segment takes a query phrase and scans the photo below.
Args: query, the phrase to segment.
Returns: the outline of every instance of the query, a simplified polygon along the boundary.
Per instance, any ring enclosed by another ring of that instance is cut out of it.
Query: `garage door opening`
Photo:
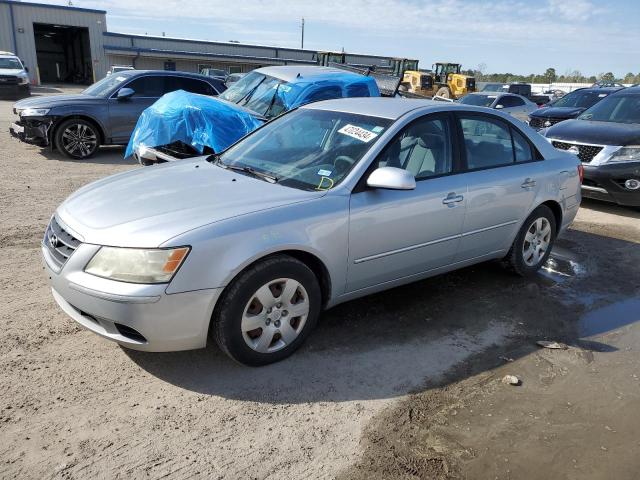
[[[88,28],[48,24],[34,23],[34,32],[40,83],[54,83],[59,82],[81,84],[93,84],[93,76],[90,45]]]

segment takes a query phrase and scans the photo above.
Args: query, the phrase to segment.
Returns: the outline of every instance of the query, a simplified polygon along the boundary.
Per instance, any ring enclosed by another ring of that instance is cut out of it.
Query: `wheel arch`
[[[244,272],[256,264],[264,261],[269,258],[280,255],[287,255],[303,263],[312,270],[317,279],[321,290],[322,300],[322,309],[327,305],[331,297],[332,282],[330,274],[328,269],[324,262],[316,255],[308,251],[294,248],[289,248],[281,250],[273,251],[254,259],[237,271],[229,281],[224,288],[222,294],[226,291],[234,280]]]
[[[88,115],[84,114],[70,114],[62,117],[57,120],[51,132],[50,144],[56,147],[57,149],[57,145],[55,145],[55,139],[60,126],[68,120],[75,119],[80,119],[88,122],[92,124],[96,127],[99,137],[99,144],[104,146],[106,137],[105,136],[105,130],[103,126],[94,118]]]
[[[548,200],[540,204],[548,207],[553,213],[556,224],[556,236],[560,231],[562,226],[563,214],[561,205],[557,201],[553,200]]]

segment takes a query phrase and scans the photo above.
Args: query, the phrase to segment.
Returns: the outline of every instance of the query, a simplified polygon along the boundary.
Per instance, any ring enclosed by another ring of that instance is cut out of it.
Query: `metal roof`
[[[26,7],[40,7],[53,9],[57,9],[70,10],[82,12],[102,14],[108,13],[104,10],[93,9],[62,5],[48,4],[32,2],[27,2],[12,0],[0,0],[0,4],[11,4]]]

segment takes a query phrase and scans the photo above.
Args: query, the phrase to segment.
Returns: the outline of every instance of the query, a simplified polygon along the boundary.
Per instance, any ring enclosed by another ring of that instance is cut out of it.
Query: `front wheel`
[[[436,92],[436,96],[447,99],[450,99],[451,95],[451,94],[448,88],[446,87],[442,87]]]
[[[508,254],[505,259],[509,267],[518,274],[522,276],[532,275],[540,269],[547,260],[551,252],[556,234],[556,221],[553,213],[546,205],[541,205],[533,211],[523,224]]]
[[[61,123],[57,129],[55,137],[55,145],[57,149],[70,158],[82,160],[91,157],[97,150],[100,144],[100,137],[96,126],[91,122],[81,119],[70,119]]]
[[[240,274],[229,286],[221,298],[212,318],[211,333],[220,348],[232,358],[240,363],[253,366],[264,365],[284,359],[298,349],[315,325],[321,309],[321,291],[316,276],[305,264],[294,258],[284,255],[278,255],[260,262]]]

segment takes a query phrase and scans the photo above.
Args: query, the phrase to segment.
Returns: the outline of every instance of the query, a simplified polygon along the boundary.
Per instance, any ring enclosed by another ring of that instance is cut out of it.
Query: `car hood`
[[[71,104],[79,105],[84,104],[91,104],[104,102],[105,98],[81,94],[67,94],[65,95],[57,95],[38,97],[34,97],[18,101],[14,104],[14,108],[18,109],[33,108],[52,108],[58,106],[68,106]]]
[[[585,108],[579,107],[543,107],[531,113],[532,117],[552,118],[565,119],[569,119],[577,117],[581,113],[586,110]]]
[[[86,243],[130,247],[157,247],[176,236],[196,228],[230,218],[316,198],[326,193],[299,190],[271,183],[222,168],[207,161],[205,156],[193,159],[142,168],[108,177],[83,187],[68,198],[57,210],[56,216]]]
[[[580,120],[569,120],[552,126],[545,132],[545,136],[552,139],[599,145],[610,145],[619,146],[640,144],[640,125],[636,124],[629,124]]]

